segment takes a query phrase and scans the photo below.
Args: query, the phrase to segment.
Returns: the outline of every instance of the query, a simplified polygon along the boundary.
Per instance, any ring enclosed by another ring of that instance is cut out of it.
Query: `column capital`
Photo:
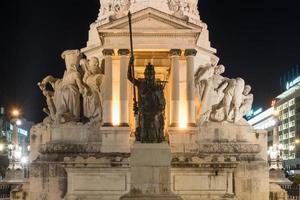
[[[112,49],[104,49],[102,52],[104,56],[110,56],[114,55],[114,50]]]
[[[122,56],[126,56],[129,55],[130,52],[129,49],[119,49],[118,51],[118,55]]]
[[[197,54],[197,50],[195,49],[186,49],[184,53],[185,56],[196,56]]]
[[[169,52],[170,55],[173,56],[180,56],[182,53],[181,49],[171,49]]]

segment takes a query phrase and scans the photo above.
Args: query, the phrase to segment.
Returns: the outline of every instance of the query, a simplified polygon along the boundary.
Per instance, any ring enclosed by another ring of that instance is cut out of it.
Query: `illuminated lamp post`
[[[19,142],[18,125],[19,127],[22,123],[22,122],[19,118],[20,114],[20,110],[16,109],[13,109],[11,113],[11,122],[13,127],[12,140],[10,145],[8,146],[10,154],[9,158],[10,162],[10,166],[14,171],[16,163],[19,163],[20,160],[22,155],[21,147],[19,147]]]

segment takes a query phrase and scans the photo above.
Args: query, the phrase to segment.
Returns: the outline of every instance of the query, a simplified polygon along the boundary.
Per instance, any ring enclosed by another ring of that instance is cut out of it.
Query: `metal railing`
[[[0,181],[0,200],[9,200],[10,198],[11,185],[7,183],[1,183]]]
[[[298,185],[293,184],[295,185],[285,185],[281,184],[281,186],[280,184],[281,188],[287,191],[289,200],[300,200],[300,185],[296,184]]]

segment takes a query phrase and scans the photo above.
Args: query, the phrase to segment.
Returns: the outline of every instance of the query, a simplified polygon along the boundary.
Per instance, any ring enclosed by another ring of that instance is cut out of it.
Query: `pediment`
[[[186,21],[176,17],[172,15],[167,14],[152,8],[149,8],[142,10],[132,14],[132,25],[134,32],[144,31],[172,31],[176,30],[181,31],[185,30],[186,31],[190,30],[192,32],[197,31],[197,32],[201,31],[202,27],[198,25],[192,24]],[[129,28],[128,20],[127,16],[122,18],[121,18],[106,24],[99,26],[98,29],[99,32],[106,32],[110,30],[114,30],[118,32],[121,31],[127,32]]]

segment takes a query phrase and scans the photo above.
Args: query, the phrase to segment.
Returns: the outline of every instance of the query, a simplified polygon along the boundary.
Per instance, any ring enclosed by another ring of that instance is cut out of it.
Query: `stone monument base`
[[[125,195],[119,199],[122,200],[182,200],[182,198],[178,196],[169,194],[170,195],[141,195],[127,194],[129,195]]]
[[[163,200],[181,200],[181,198],[172,193],[171,188],[170,173],[171,159],[171,151],[169,146],[167,143],[157,144],[147,144],[135,143],[131,151],[130,163],[131,167],[131,185],[130,192],[119,199],[124,200],[150,200],[154,199]]]

